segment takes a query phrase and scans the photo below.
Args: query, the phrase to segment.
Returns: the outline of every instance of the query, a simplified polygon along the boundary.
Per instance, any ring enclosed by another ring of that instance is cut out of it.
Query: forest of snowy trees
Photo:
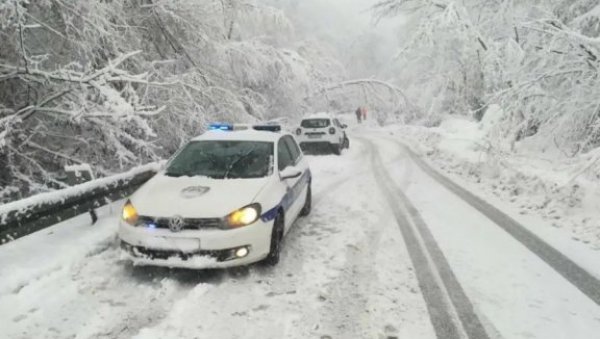
[[[509,151],[514,149],[515,142],[531,139],[535,150],[542,152],[552,148],[569,157],[585,154],[600,146],[600,80],[599,76],[600,56],[600,1],[592,0],[387,0],[379,3],[375,8],[375,15],[381,20],[402,16],[408,19],[401,34],[403,42],[394,58],[394,79],[418,105],[422,113],[417,118],[429,124],[436,124],[442,114],[467,114],[481,119],[490,105],[497,104],[503,111],[496,127],[497,146]]]
[[[293,26],[281,10],[250,1],[225,0],[205,1],[188,0],[174,1],[148,0],[109,1],[91,0],[45,0],[37,1],[7,0],[0,4],[0,166],[0,201],[63,186],[58,178],[65,164],[91,163],[99,175],[122,171],[134,165],[161,158],[173,152],[192,136],[199,134],[208,121],[257,121],[279,116],[301,113],[306,98],[319,84],[336,82],[342,78],[343,68],[317,46],[306,42],[289,43],[294,33]]]
[[[371,10],[374,22],[402,21],[396,32],[397,47],[377,49],[378,35],[365,35],[354,44],[359,53],[345,59],[345,53],[315,39],[305,39],[296,33],[297,22],[289,16],[291,1],[231,0],[4,0],[0,4],[0,203],[66,185],[60,180],[64,164],[90,163],[99,176],[123,171],[133,166],[166,157],[192,136],[199,134],[208,121],[258,121],[281,117],[297,117],[316,110],[348,111],[363,101],[390,121],[436,125],[444,114],[458,114],[481,118],[492,103],[503,109],[494,133],[499,146],[510,152],[518,141],[533,140],[540,153],[551,147],[568,157],[589,156],[592,164],[597,158],[594,152],[600,145],[600,76],[600,0],[395,0],[373,1]],[[361,69],[373,63],[372,73],[352,74],[358,62]],[[368,55],[376,51],[389,51],[389,55]]]

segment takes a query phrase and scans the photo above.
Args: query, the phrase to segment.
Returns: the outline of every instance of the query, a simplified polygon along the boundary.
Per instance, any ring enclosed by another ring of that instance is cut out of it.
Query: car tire
[[[341,144],[340,144],[332,144],[331,147],[334,154],[339,156],[340,154],[341,156],[342,146]]]
[[[349,139],[346,137],[345,136],[344,143],[344,147],[345,149],[349,149],[350,145]]]
[[[305,203],[300,213],[301,218],[302,217],[305,217],[309,215],[311,211],[312,205],[312,196],[311,185],[309,184],[308,186],[306,198]]]
[[[281,247],[283,238],[284,228],[284,221],[283,214],[279,213],[275,219],[271,236],[270,252],[269,253],[262,263],[268,266],[274,266],[278,263],[280,259]]]

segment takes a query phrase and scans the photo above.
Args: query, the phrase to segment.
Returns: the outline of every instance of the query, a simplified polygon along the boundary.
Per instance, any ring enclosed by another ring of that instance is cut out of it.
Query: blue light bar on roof
[[[234,130],[233,125],[229,124],[221,123],[213,123],[209,125],[209,130],[232,131]]]

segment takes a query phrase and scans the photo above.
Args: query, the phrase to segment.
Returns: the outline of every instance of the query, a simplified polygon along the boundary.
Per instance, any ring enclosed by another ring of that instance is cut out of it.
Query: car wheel
[[[281,246],[283,238],[284,228],[284,222],[283,215],[280,213],[275,219],[272,232],[271,238],[270,251],[267,257],[263,260],[263,264],[270,266],[275,266],[279,262],[280,258]]]
[[[349,139],[346,137],[344,140],[344,148],[349,149],[350,145]]]
[[[335,155],[341,155],[342,145],[340,144],[332,144],[331,146],[332,150]]]
[[[306,198],[305,203],[300,213],[300,216],[304,217],[309,215],[311,211],[312,200],[311,185],[309,184],[308,186]]]

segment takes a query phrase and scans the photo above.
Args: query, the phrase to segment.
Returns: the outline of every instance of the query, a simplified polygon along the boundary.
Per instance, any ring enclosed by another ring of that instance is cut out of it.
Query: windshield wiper
[[[230,164],[227,169],[224,175],[225,178],[229,178],[229,174],[235,165],[237,164],[244,159],[246,159],[249,155],[253,153],[256,147],[254,147],[247,152],[247,153],[242,155],[237,159]]]

